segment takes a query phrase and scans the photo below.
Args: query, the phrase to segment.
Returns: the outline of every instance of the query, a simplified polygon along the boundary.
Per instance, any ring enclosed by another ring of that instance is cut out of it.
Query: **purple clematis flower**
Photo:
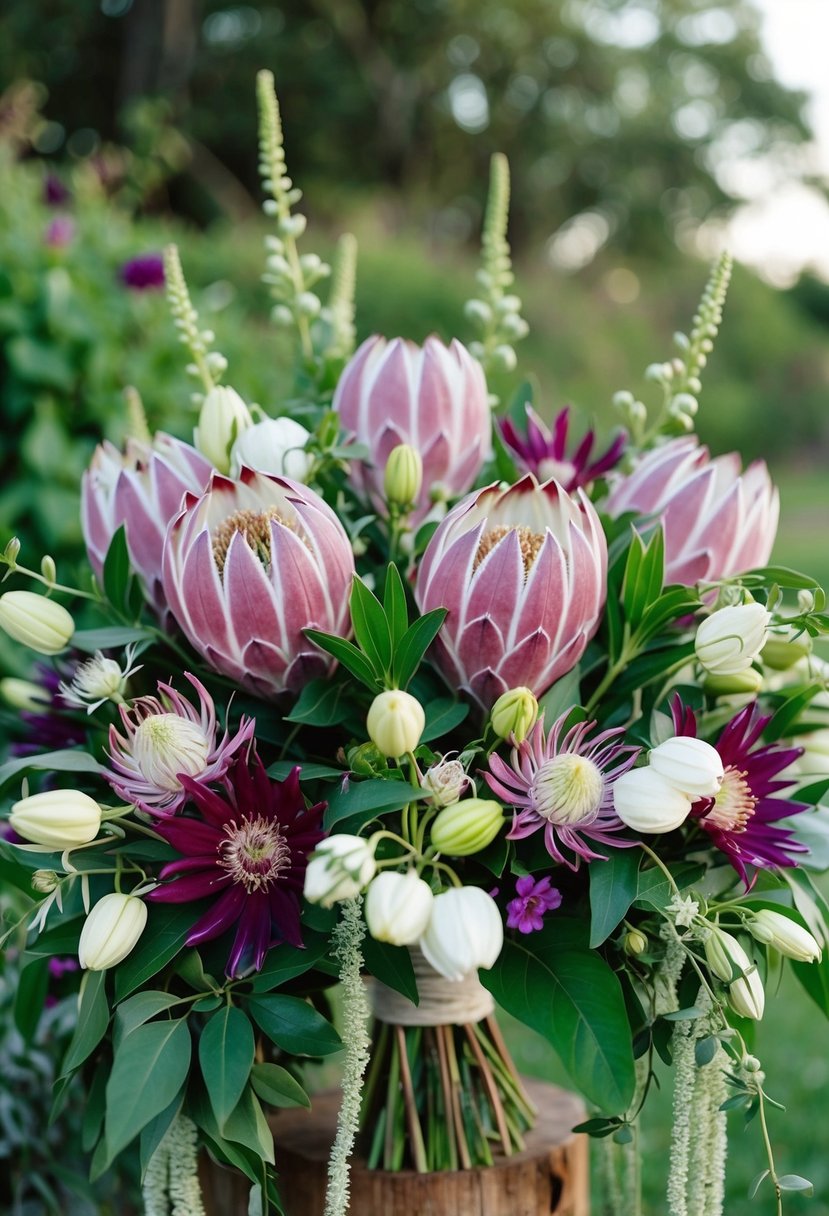
[[[538,721],[524,740],[512,749],[510,765],[494,753],[489,760],[490,772],[484,776],[492,791],[516,810],[508,839],[519,840],[543,828],[545,845],[554,861],[577,871],[581,860],[606,859],[592,847],[593,843],[621,847],[634,842],[617,840],[615,834],[626,828],[614,811],[613,782],[634,765],[641,748],[622,744],[623,727],[602,731],[590,738],[596,723],[583,721],[565,730],[569,713],[563,714],[545,735],[543,718]]]
[[[568,492],[587,485],[617,465],[625,449],[628,435],[623,431],[616,435],[608,449],[591,461],[596,438],[594,431],[590,429],[572,453],[568,455],[569,407],[564,408],[555,417],[551,431],[530,405],[526,405],[526,434],[522,436],[510,418],[504,418],[498,422],[502,438],[517,459],[522,470],[533,474],[542,482],[554,477]]]
[[[129,260],[121,266],[119,273],[120,280],[128,289],[141,291],[164,288],[165,283],[165,277],[163,256],[159,253],[153,252],[137,256]]]
[[[530,874],[519,877],[516,883],[516,897],[507,904],[507,928],[517,929],[524,935],[543,929],[545,913],[556,909],[561,905],[562,897],[559,890],[551,887],[549,875],[537,881]]]
[[[284,782],[270,780],[260,759],[255,755],[249,765],[243,757],[238,757],[224,779],[222,792],[214,791],[185,776],[181,780],[200,817],[181,817],[162,824],[156,829],[183,857],[164,866],[161,872],[162,885],[145,895],[147,901],[184,903],[213,897],[213,904],[192,927],[186,940],[190,946],[210,941],[235,928],[235,936],[227,966],[227,974],[234,978],[250,967],[260,970],[270,946],[282,940],[301,948],[300,902],[308,856],[324,836],[321,821],[325,803],[306,808],[299,784],[298,765]]]
[[[749,879],[747,867],[762,869],[797,866],[797,854],[808,853],[807,847],[796,840],[796,834],[791,828],[780,826],[778,821],[808,810],[807,805],[777,795],[795,782],[774,779],[802,754],[803,748],[773,744],[755,747],[772,715],[760,715],[755,702],[744,707],[726,726],[714,745],[724,764],[724,777],[720,789],[714,797],[699,799],[693,803],[691,816],[712,838],[714,845],[724,853],[748,889],[755,879]],[[677,696],[671,705],[677,735],[697,737],[696,715]]]

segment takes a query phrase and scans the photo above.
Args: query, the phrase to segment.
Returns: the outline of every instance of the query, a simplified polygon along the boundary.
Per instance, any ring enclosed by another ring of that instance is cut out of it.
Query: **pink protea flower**
[[[188,495],[183,508],[170,525],[163,560],[163,590],[170,609],[187,638],[211,666],[259,696],[271,697],[284,691],[297,692],[310,680],[327,674],[334,661],[307,640],[302,631],[309,627],[344,636],[350,632],[348,601],[355,566],[350,542],[337,516],[312,489],[290,480],[242,468],[238,482],[215,473],[202,497]]]
[[[540,485],[529,475],[505,491],[495,484],[466,497],[449,512],[430,541],[418,570],[415,596],[423,613],[442,606],[449,611],[434,646],[434,660],[451,684],[466,691],[486,709],[511,687],[526,686],[537,696],[574,667],[598,625],[606,594],[607,548],[596,511],[581,490],[569,496],[555,480]]]
[[[776,534],[779,512],[779,496],[762,461],[753,462],[742,474],[740,458],[734,453],[711,459],[708,449],[689,437],[670,441],[645,454],[630,474],[617,478],[606,504],[606,511],[614,518],[629,512],[662,520],[665,540],[666,582],[688,585],[738,575],[768,562]]]
[[[198,709],[168,684],[158,683],[158,696],[146,696],[136,699],[131,706],[119,706],[123,734],[112,724],[109,735],[109,753],[111,768],[104,775],[120,798],[156,816],[172,816],[189,797],[182,778],[206,785],[223,777],[233,758],[253,737],[255,720],[243,717],[237,733],[231,737],[226,733],[218,740],[214,702],[199,680],[188,673],[183,673],[200,697]]]
[[[523,470],[532,473],[541,481],[554,477],[569,493],[580,486],[585,486],[615,467],[624,452],[627,437],[624,431],[617,434],[605,452],[591,460],[596,437],[592,429],[588,431],[572,453],[568,452],[569,407],[564,408],[555,416],[552,432],[530,406],[526,405],[526,433],[521,435],[511,418],[501,419],[498,424],[502,437]]]
[[[617,840],[615,834],[626,828],[613,809],[613,782],[632,767],[642,749],[623,744],[624,728],[615,728],[594,734],[595,722],[581,722],[565,731],[569,713],[562,715],[546,734],[542,718],[537,722],[526,739],[512,749],[509,765],[495,753],[489,759],[490,772],[484,776],[492,791],[516,810],[508,839],[519,840],[543,828],[545,845],[553,860],[577,870],[581,860],[605,859],[591,847],[591,842],[618,847],[630,842]]]
[[[216,938],[232,929],[236,931],[226,971],[233,978],[248,968],[261,969],[269,946],[283,940],[302,947],[300,905],[308,856],[324,836],[321,821],[325,803],[307,808],[299,786],[299,766],[282,782],[270,780],[258,755],[250,761],[239,756],[216,792],[184,776],[183,783],[199,817],[180,817],[157,827],[159,832],[183,857],[164,866],[160,876],[163,883],[144,897],[150,902],[187,903],[212,897],[213,903],[191,928],[186,943],[196,945]]]
[[[490,409],[483,371],[464,346],[454,339],[448,348],[435,336],[428,337],[422,347],[399,337],[391,341],[375,335],[362,344],[344,370],[334,395],[333,407],[338,410],[345,433],[370,449],[371,463],[352,462],[352,477],[361,491],[368,493],[377,507],[382,509],[384,468],[390,453],[395,446],[406,442],[420,453],[423,463],[422,487],[413,518],[416,523],[428,513],[433,492],[453,499],[470,489],[489,453],[491,441]]]
[[[88,557],[98,579],[102,578],[104,560],[114,534],[124,523],[131,564],[141,581],[148,599],[160,614],[164,612],[165,602],[161,586],[162,553],[167,524],[180,508],[185,492],[202,493],[210,477],[213,467],[193,446],[159,431],[150,446],[136,439],[128,439],[123,454],[108,441],[98,446],[82,483],[81,518]]]

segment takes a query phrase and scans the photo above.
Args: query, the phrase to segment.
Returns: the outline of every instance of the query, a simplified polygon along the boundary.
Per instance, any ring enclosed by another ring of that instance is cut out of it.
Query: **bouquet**
[[[265,411],[231,388],[214,335],[200,327],[174,247],[165,256],[167,295],[196,387],[193,441],[146,429],[138,392],[130,392],[131,435],[123,451],[103,441],[82,481],[81,512],[92,577],[84,587],[62,585],[52,556],[31,569],[13,538],[2,553],[11,587],[0,598],[0,627],[42,657],[28,681],[5,681],[4,694],[18,708],[12,757],[0,769],[9,814],[2,852],[8,948],[19,952],[22,1019],[37,1023],[54,959],[77,959],[77,1019],[54,1085],[54,1113],[85,1086],[83,1137],[95,1179],[127,1152],[139,1158],[147,1214],[203,1211],[196,1164],[201,1151],[250,1180],[252,1213],[280,1207],[268,1108],[307,1105],[307,1063],[343,1051],[343,1092],[325,1211],[346,1212],[354,1146],[369,1169],[467,1170],[521,1150],[535,1114],[492,1013],[496,1003],[551,1043],[592,1112],[581,1128],[609,1148],[607,1178],[613,1210],[639,1211],[636,1128],[659,1058],[673,1066],[676,1087],[667,1209],[673,1216],[722,1212],[727,1110],[758,1117],[768,1164],[756,1183],[781,1195],[810,1183],[778,1172],[767,1132],[768,1092],[750,1032],[784,959],[825,1013],[826,903],[811,875],[827,861],[826,667],[812,645],[829,627],[822,591],[810,577],[769,565],[779,502],[765,465],[710,455],[693,434],[703,371],[720,323],[731,263],[718,260],[688,334],[677,334],[675,356],[648,369],[655,405],[622,391],[613,399],[624,426],[603,449],[591,430],[574,439],[566,409],[549,425],[535,412],[526,386],[504,397],[525,331],[506,239],[509,184],[506,160],[495,157],[469,345],[371,337],[353,354],[355,241],[342,238],[333,268],[299,246],[306,224],[285,165],[280,116],[268,72],[258,82],[271,315],[297,348],[295,397]],[[329,993],[340,982],[341,1008],[335,1020]]]

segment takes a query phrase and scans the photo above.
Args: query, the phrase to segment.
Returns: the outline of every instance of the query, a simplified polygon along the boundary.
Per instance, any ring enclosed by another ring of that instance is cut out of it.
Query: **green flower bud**
[[[197,426],[194,432],[194,445],[213,465],[221,473],[227,475],[230,470],[230,449],[239,435],[253,425],[253,419],[246,404],[233,388],[215,385],[207,394],[202,405]]]
[[[11,677],[0,680],[0,695],[6,703],[15,709],[31,712],[42,710],[45,705],[50,705],[52,700],[50,694],[41,686],[29,681]]]
[[[473,797],[445,807],[438,815],[431,828],[431,842],[440,852],[453,857],[469,856],[487,847],[496,837],[504,821],[504,808],[496,801]]]
[[[763,675],[754,668],[749,668],[744,671],[728,675],[708,675],[703,681],[702,687],[705,693],[710,697],[728,696],[744,694],[756,694],[763,686]]]
[[[499,738],[506,739],[512,735],[517,743],[523,741],[538,717],[538,703],[530,688],[523,686],[519,686],[501,695],[492,707],[490,721],[493,730]]]
[[[369,710],[366,723],[369,736],[384,756],[398,757],[412,751],[417,747],[425,726],[425,714],[422,706],[412,695],[404,691],[395,689],[381,693],[374,700]]]
[[[347,754],[348,763],[352,772],[361,776],[371,776],[381,769],[385,769],[385,758],[374,743],[367,742],[349,750]]]
[[[410,507],[416,502],[421,490],[423,474],[423,465],[420,453],[409,444],[403,443],[393,448],[386,463],[384,475],[384,489],[387,502],[402,508]]]
[[[806,657],[811,653],[812,647],[811,640],[805,632],[797,634],[795,630],[788,630],[788,637],[785,632],[776,631],[769,634],[769,638],[761,652],[761,658],[764,665],[775,670],[782,671],[790,668],[801,659]]]
[[[648,943],[645,935],[638,930],[631,930],[625,934],[623,941],[623,950],[629,955],[634,957],[643,953],[647,948]]]
[[[56,602],[36,593],[22,590],[8,592],[0,596],[0,627],[15,640],[42,654],[49,655],[57,654],[66,647],[75,630],[74,620],[68,611]]]
[[[41,894],[50,894],[58,887],[60,880],[58,876],[54,871],[44,870],[36,870],[32,876],[31,880],[31,884],[34,890]]]

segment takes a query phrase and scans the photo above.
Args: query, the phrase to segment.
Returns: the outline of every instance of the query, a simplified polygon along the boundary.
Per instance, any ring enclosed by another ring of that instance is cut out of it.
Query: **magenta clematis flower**
[[[449,611],[434,647],[434,660],[451,684],[466,691],[486,709],[511,687],[527,686],[537,697],[575,666],[598,625],[606,594],[607,551],[605,538],[595,509],[581,490],[569,496],[555,480],[539,485],[530,474],[506,491],[494,484],[465,498],[448,513],[429,542],[417,574],[416,597],[422,612],[443,606]]]
[[[516,883],[516,897],[507,904],[507,928],[517,929],[524,935],[543,929],[545,913],[556,909],[561,905],[562,897],[559,890],[551,887],[551,881],[548,875],[537,881],[530,874],[519,877]]]
[[[516,811],[508,839],[519,840],[543,828],[546,848],[555,861],[577,871],[581,860],[607,859],[591,847],[591,842],[619,847],[632,843],[618,840],[614,835],[626,828],[613,809],[613,783],[634,765],[641,749],[621,743],[625,729],[613,728],[591,736],[596,722],[581,722],[565,731],[567,712],[545,734],[543,718],[537,722],[525,740],[512,749],[510,765],[494,753],[489,760],[490,773],[483,774],[492,791]]]
[[[755,747],[772,715],[760,715],[755,702],[744,707],[724,728],[715,746],[723,762],[724,776],[719,792],[712,798],[699,799],[692,804],[691,816],[711,837],[716,847],[723,852],[748,888],[752,885],[747,868],[796,867],[798,854],[808,853],[807,847],[796,840],[796,831],[779,825],[779,821],[807,810],[808,805],[777,795],[796,783],[793,779],[774,780],[801,755],[804,749],[776,744]],[[697,737],[696,715],[676,697],[672,705],[676,734]]]
[[[522,436],[510,418],[504,418],[498,422],[501,435],[524,471],[532,473],[541,481],[554,478],[569,492],[587,485],[616,466],[624,451],[627,438],[625,431],[619,433],[605,452],[591,461],[596,436],[592,429],[587,432],[572,454],[568,455],[569,406],[557,413],[551,431],[530,406],[526,405],[526,434]]]
[[[131,565],[141,581],[148,599],[161,616],[167,608],[161,586],[162,553],[167,525],[180,508],[185,492],[202,493],[210,477],[213,467],[194,447],[159,431],[150,445],[128,438],[123,454],[107,441],[98,446],[82,483],[82,526],[89,560],[98,579],[102,580],[104,560],[114,534],[124,523]]]
[[[779,516],[779,496],[762,461],[753,462],[742,474],[739,455],[733,453],[712,459],[707,448],[698,444],[694,438],[674,439],[645,454],[630,474],[616,478],[605,508],[613,518],[628,512],[661,520],[664,528],[666,569],[666,582],[690,585],[740,574],[765,564],[771,554]]]
[[[141,291],[164,288],[165,282],[164,260],[161,253],[151,252],[134,257],[123,264],[120,269],[119,276],[122,282],[128,289]]]
[[[64,248],[71,244],[75,233],[75,224],[73,219],[66,215],[57,215],[48,224],[45,235],[45,244],[51,248]]]
[[[324,836],[321,824],[325,803],[307,808],[299,787],[299,766],[282,782],[270,780],[259,757],[254,755],[249,766],[244,757],[238,757],[224,779],[221,794],[188,777],[182,779],[187,793],[200,817],[182,816],[158,826],[157,830],[183,857],[162,867],[162,884],[144,896],[148,901],[186,903],[215,896],[215,902],[191,928],[186,942],[191,946],[215,939],[234,927],[236,932],[226,971],[233,978],[251,966],[260,970],[270,946],[281,940],[301,948],[300,902],[308,856]]]
[[[253,738],[255,720],[243,717],[237,732],[232,737],[226,732],[217,742],[217,724],[213,700],[198,678],[185,672],[185,676],[199,695],[198,709],[168,684],[158,683],[159,696],[141,696],[130,706],[119,706],[124,734],[120,733],[115,725],[110,726],[109,743],[110,771],[103,774],[120,798],[155,816],[171,816],[183,805],[193,785],[207,784],[223,778],[234,756]],[[191,782],[186,791],[183,782],[185,776]]]
[[[183,509],[170,525],[163,560],[163,588],[169,606],[185,635],[211,666],[260,696],[271,697],[284,691],[297,692],[311,679],[326,675],[334,661],[306,639],[302,631],[309,626],[345,637],[350,630],[348,600],[355,567],[350,542],[337,516],[312,489],[290,480],[242,468],[238,482],[215,473],[202,497],[187,496]]]
[[[352,461],[352,477],[360,490],[369,494],[378,509],[382,509],[384,469],[392,448],[406,442],[420,453],[423,463],[422,490],[412,518],[418,523],[428,512],[434,493],[453,499],[469,490],[489,454],[491,442],[491,420],[485,380],[480,365],[456,339],[447,347],[435,336],[428,337],[422,348],[400,337],[391,341],[376,335],[363,342],[343,372],[333,398],[333,406],[339,413],[345,433],[370,449],[371,465]]]

